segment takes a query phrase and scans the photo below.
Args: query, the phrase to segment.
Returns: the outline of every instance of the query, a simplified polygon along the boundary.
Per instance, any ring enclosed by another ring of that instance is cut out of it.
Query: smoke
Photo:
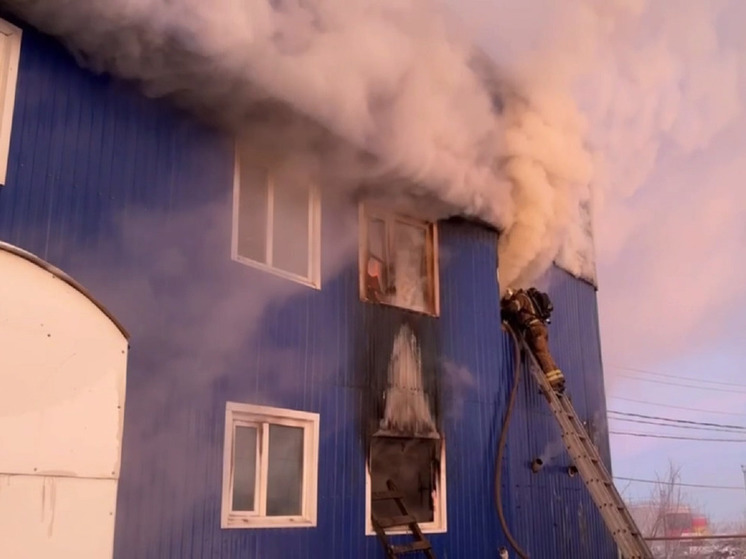
[[[230,394],[233,401],[318,410],[320,388],[338,380],[348,368],[337,350],[348,327],[339,316],[314,312],[308,303],[310,288],[231,261],[229,254],[231,203],[226,195],[193,207],[178,198],[170,209],[154,209],[152,204],[129,206],[126,211],[113,213],[110,237],[102,233],[97,246],[72,249],[63,268],[69,270],[125,324],[133,327],[128,367],[126,412],[129,418],[125,430],[122,468],[130,472],[120,480],[120,490],[129,503],[118,512],[124,526],[136,525],[137,540],[117,542],[117,546],[143,557],[162,549],[204,513],[220,517],[220,500],[215,498],[215,487],[221,487],[225,394]],[[358,215],[354,205],[333,206],[339,219],[323,233],[335,241],[324,243],[328,249],[322,272],[322,285],[348,281],[347,271],[353,262],[351,281],[356,286],[354,267],[358,241],[343,234]],[[147,522],[137,512],[154,498],[162,503],[179,500],[181,506],[159,522]],[[186,538],[184,556],[204,556],[214,543],[209,540]],[[325,327],[308,332],[309,315],[328,319]],[[290,306],[294,309],[297,327],[279,317]],[[325,426],[320,444],[339,435],[333,426]],[[275,557],[270,541],[262,546],[262,556]],[[146,483],[138,474],[141,463],[149,465]],[[364,458],[359,457],[358,471],[364,471]],[[292,337],[303,331],[300,342]],[[148,271],[142,274],[131,273],[135,269]]]
[[[358,188],[361,175],[383,197],[394,194],[439,201],[438,212],[475,215],[499,227],[502,287],[532,283],[553,260],[573,274],[595,281],[594,231],[599,252],[611,263],[662,216],[671,213],[671,200],[681,193],[673,188],[646,209],[637,204],[649,183],[659,180],[663,163],[675,168],[685,158],[706,152],[741,114],[742,43],[736,1],[681,0],[674,9],[666,3],[641,0],[586,0],[569,4],[538,0],[518,5],[509,1],[356,0],[264,1],[223,0],[210,4],[193,0],[128,0],[97,2],[90,0],[2,0],[0,5],[64,40],[86,65],[137,81],[148,95],[168,97],[253,139],[256,120],[280,104],[298,112],[356,147],[335,160],[349,178],[348,189]],[[274,142],[295,141],[292,126],[280,126]],[[729,43],[715,30],[729,27]],[[708,195],[700,193],[691,205],[695,208]],[[410,180],[387,180],[394,174]]]
[[[558,439],[547,442],[539,457],[545,465],[549,465],[553,461],[565,452],[565,447],[563,442],[561,439]]]
[[[504,285],[529,282],[562,252],[571,271],[593,278],[588,224],[579,219],[579,205],[588,202],[593,159],[583,140],[583,121],[572,104],[545,87],[531,88],[513,68],[502,73],[477,62],[479,55],[447,7],[428,0],[347,0],[250,2],[222,0],[210,5],[196,0],[145,0],[112,2],[23,0],[5,0],[4,6],[45,31],[63,38],[88,66],[139,82],[149,95],[171,97],[244,133],[269,100],[281,101],[377,159],[379,173],[397,174],[411,180],[405,188],[401,182],[378,187],[441,200],[448,212],[477,216],[506,231],[500,243]]]

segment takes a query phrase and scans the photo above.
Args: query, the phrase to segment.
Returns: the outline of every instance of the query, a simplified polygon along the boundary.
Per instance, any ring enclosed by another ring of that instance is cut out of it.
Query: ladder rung
[[[386,517],[376,518],[375,521],[380,527],[385,529],[388,528],[402,526],[406,526],[417,522],[415,517],[411,515],[405,515],[401,516]]]
[[[400,554],[413,553],[418,551],[431,550],[431,545],[426,541],[417,541],[404,544],[391,546],[391,549],[394,554]]]
[[[400,499],[404,497],[400,492],[396,491],[377,491],[372,493],[370,498],[374,501],[383,500],[387,500]]]

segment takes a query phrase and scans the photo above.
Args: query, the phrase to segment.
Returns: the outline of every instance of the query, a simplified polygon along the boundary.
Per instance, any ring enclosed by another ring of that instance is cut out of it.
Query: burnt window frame
[[[434,317],[440,317],[440,296],[438,250],[438,230],[437,223],[388,210],[379,206],[364,203],[359,205],[359,293],[361,301],[365,302],[390,306]],[[425,250],[427,273],[427,285],[429,293],[426,294],[426,308],[422,309],[387,301],[381,301],[370,298],[368,294],[368,264],[370,259],[369,246],[369,225],[371,220],[381,220],[384,224],[384,243],[385,259],[390,261],[384,263],[387,275],[392,266],[390,260],[393,244],[393,231],[396,223],[400,223],[425,230]]]
[[[434,518],[432,522],[419,523],[421,531],[428,534],[443,533],[448,532],[447,511],[447,486],[446,463],[446,442],[444,437],[439,437],[440,448],[436,489],[436,497],[434,501]],[[366,460],[365,471],[365,536],[376,536],[371,520],[372,508],[372,501],[371,497],[372,485],[370,458]],[[387,533],[392,535],[409,534],[408,527],[387,529]],[[426,439],[426,437],[410,437],[414,439]]]

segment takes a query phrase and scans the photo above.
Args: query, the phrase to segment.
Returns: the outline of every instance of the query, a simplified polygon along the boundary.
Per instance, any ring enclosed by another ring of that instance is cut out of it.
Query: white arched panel
[[[126,333],[104,309],[89,297],[81,287],[61,272],[28,253],[0,242],[0,433],[0,534],[0,557],[28,558],[43,557],[111,557],[120,461],[128,345]]]

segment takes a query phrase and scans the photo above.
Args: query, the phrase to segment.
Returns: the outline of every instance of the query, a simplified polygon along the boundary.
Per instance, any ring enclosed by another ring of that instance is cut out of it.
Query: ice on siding
[[[411,436],[430,436],[437,435],[435,424],[428,403],[423,385],[421,354],[417,339],[408,325],[403,325],[396,336],[388,368],[384,415],[380,425],[381,430],[395,434]]]

